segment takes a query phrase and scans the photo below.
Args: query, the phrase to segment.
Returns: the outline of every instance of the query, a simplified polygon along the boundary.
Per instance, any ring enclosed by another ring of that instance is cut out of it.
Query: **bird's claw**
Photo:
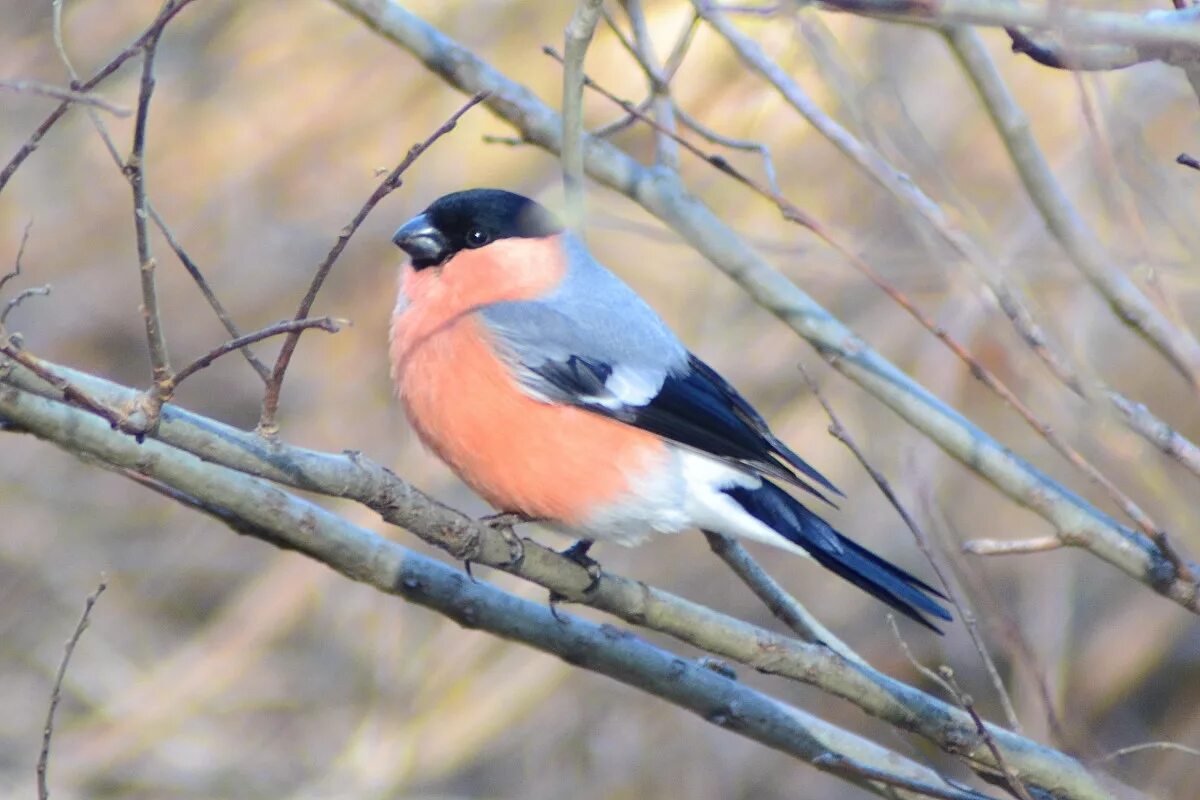
[[[591,581],[582,589],[582,594],[586,595],[595,590],[599,583],[602,573],[601,565],[587,553],[595,541],[588,539],[580,539],[558,554],[568,559],[585,569]],[[549,605],[550,611],[555,620],[561,623],[567,623],[566,619],[559,614],[556,604],[569,600],[566,596],[558,592],[551,590],[549,594]]]
[[[589,584],[582,590],[586,595],[596,589],[602,575],[601,564],[588,554],[595,541],[590,539],[580,539],[564,550],[559,554],[584,568],[590,579]]]
[[[518,512],[504,512],[479,518],[478,523],[495,531],[503,537],[509,548],[509,560],[503,567],[512,567],[521,563],[524,558],[524,544],[520,538],[513,530],[513,525],[537,521],[536,519]],[[466,567],[470,575],[469,560]]]

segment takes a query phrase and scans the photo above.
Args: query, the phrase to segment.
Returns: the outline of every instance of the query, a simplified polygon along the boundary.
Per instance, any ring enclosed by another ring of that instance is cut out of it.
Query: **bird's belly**
[[[653,519],[638,522],[638,499],[671,460],[666,444],[657,436],[578,408],[539,401],[524,393],[496,355],[485,326],[469,313],[425,330],[410,309],[399,317],[393,330],[392,353],[394,374],[407,416],[423,442],[454,470],[460,478],[496,508],[551,520],[582,533],[632,541],[638,530],[656,527]],[[607,535],[591,523],[606,509],[619,509],[629,501],[635,502],[627,514],[617,514],[611,521],[621,523]]]

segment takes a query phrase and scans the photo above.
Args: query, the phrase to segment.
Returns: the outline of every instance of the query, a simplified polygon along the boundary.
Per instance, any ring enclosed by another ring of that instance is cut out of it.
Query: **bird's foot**
[[[494,530],[502,536],[509,548],[510,555],[508,560],[502,567],[512,567],[518,565],[524,559],[524,544],[512,529],[515,525],[532,522],[536,522],[541,520],[519,512],[503,512],[478,518],[477,523]],[[465,571],[471,579],[475,580],[472,571],[472,563],[469,558],[463,561]]]
[[[602,575],[601,565],[587,553],[595,542],[590,539],[581,539],[558,554],[572,561],[585,569],[590,579],[588,585],[584,588],[582,593],[586,595],[596,589]],[[565,623],[565,619],[558,613],[557,604],[566,600],[565,596],[552,590],[549,595],[549,606],[551,613],[558,622]]]

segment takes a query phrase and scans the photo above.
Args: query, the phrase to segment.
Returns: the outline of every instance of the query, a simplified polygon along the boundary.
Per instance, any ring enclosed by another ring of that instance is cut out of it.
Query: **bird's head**
[[[476,250],[507,239],[537,239],[561,233],[564,228],[554,215],[538,203],[519,194],[497,189],[474,189],[445,195],[399,228],[392,241],[410,256],[413,269],[418,270],[441,266],[465,250]]]

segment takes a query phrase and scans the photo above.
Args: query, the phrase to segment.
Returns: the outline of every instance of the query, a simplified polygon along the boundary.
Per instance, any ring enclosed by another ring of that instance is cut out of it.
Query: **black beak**
[[[392,241],[410,256],[414,268],[421,269],[441,264],[450,254],[448,244],[443,234],[431,222],[425,214],[420,214],[407,222],[398,229],[393,237]]]

